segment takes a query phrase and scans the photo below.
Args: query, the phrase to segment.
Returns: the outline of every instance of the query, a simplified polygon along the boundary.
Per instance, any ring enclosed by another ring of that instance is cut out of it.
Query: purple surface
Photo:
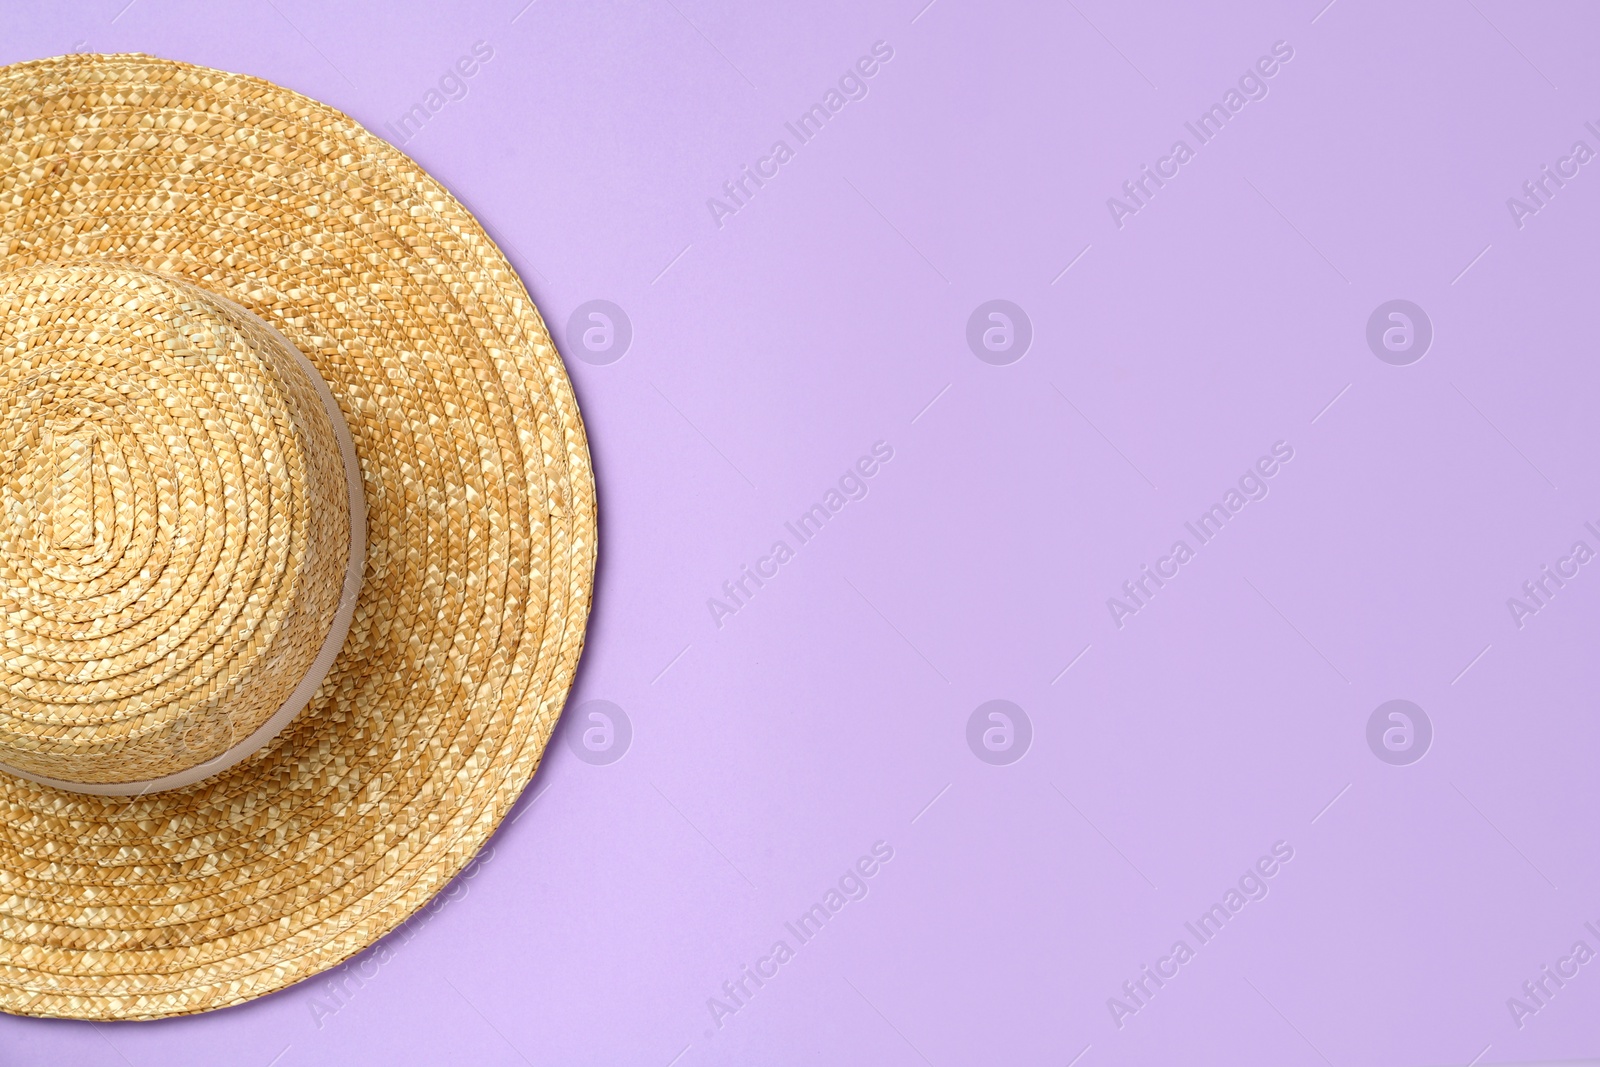
[[[333,104],[399,142],[498,235],[557,334],[563,336],[601,479],[602,562],[589,642],[569,716],[519,813],[463,882],[359,964],[237,1009],[149,1025],[0,1019],[0,1064],[919,1064],[1504,1064],[1600,1056],[1600,962],[1572,959],[1575,942],[1600,953],[1600,868],[1594,831],[1600,563],[1572,559],[1575,541],[1600,552],[1594,319],[1600,163],[1571,160],[1575,141],[1600,152],[1599,19],[1588,4],[1484,0],[991,5],[958,0],[788,6],[680,0],[364,6],[107,0],[90,6],[6,5],[0,59],[138,50],[263,76]],[[1432,323],[1426,356],[1390,352],[1368,346],[1368,318],[1389,300],[1411,300]],[[805,144],[788,128],[878,43],[891,53]],[[788,529],[878,444],[891,453],[806,543]],[[999,298],[1024,309],[1033,334],[1026,355],[984,349],[982,304]],[[1204,144],[1189,127],[1279,43],[1292,57],[1244,87],[1224,129]],[[632,343],[579,361],[592,300],[623,308]],[[1392,753],[1368,720],[1389,700],[1413,701],[1432,727]],[[1277,446],[1293,457],[1242,483],[1237,511],[1207,544],[1187,529]],[[441,79],[480,40],[494,55],[462,83]],[[1576,174],[1533,201],[1522,189],[1566,158]],[[840,908],[805,941],[785,924],[836,900]],[[747,166],[770,175],[739,204],[722,191]],[[1172,174],[1135,202],[1121,191],[1147,165]],[[747,566],[777,571],[734,601],[722,591]],[[1229,917],[1205,942],[1189,928],[1216,903]],[[1177,574],[1128,599],[1146,564]],[[441,104],[408,138],[393,123]]]

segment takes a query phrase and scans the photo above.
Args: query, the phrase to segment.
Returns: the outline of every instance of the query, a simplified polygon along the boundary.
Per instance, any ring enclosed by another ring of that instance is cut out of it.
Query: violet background
[[[1600,121],[1599,17],[1589,4],[1478,0],[981,4],[966,0],[740,5],[703,0],[382,4],[112,2],[0,8],[0,62],[87,51],[142,51],[262,76],[332,104],[382,133],[481,39],[495,55],[404,147],[497,234],[564,347],[590,434],[602,499],[602,568],[574,703],[612,700],[632,722],[631,748],[609,765],[581,762],[561,735],[492,853],[336,1001],[329,975],[235,1009],[162,1023],[99,1025],[0,1017],[0,1064],[937,1064],[1504,1064],[1600,1056],[1600,964],[1590,964],[1519,1030],[1505,1003],[1600,921],[1600,868],[1594,830],[1600,568],[1590,565],[1519,631],[1505,602],[1600,520],[1594,320],[1600,165],[1589,165],[1519,230],[1505,202]],[[1104,603],[1280,439],[1295,451],[1271,486],[1119,631]],[[1280,39],[1295,58],[1121,230],[1105,204]],[[1295,858],[1121,1030],[1106,1005],[1278,840]],[[895,458],[720,630],[706,605],[880,439]],[[878,40],[895,52],[854,101],[720,229],[705,202],[756,160]],[[881,839],[895,858],[719,1030],[706,1006]],[[1420,363],[1390,367],[1366,347],[1367,316],[1393,297],[1424,307],[1436,336]],[[1367,716],[1394,697],[1425,708],[1435,737],[1420,763],[1390,767],[1367,749]],[[1020,362],[993,367],[967,348],[967,316],[994,297],[1025,308],[1035,339]],[[967,748],[967,717],[997,697],[1024,708],[1034,735],[1021,761],[992,767]],[[634,329],[626,356],[603,367],[575,359],[566,319],[592,298],[619,304]]]

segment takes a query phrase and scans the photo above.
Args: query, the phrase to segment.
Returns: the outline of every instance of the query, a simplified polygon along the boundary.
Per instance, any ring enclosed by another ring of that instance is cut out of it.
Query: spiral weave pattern
[[[254,317],[185,283],[115,266],[20,269],[0,276],[0,616],[0,763],[51,778],[84,783],[146,781],[213,760],[272,716],[307,671],[333,621],[348,556],[350,516],[339,450],[328,413],[293,353]]]
[[[361,471],[368,525],[365,568],[346,640],[320,688],[293,722],[248,760],[188,787],[123,799],[69,792],[0,773],[0,1011],[97,1019],[154,1018],[237,1004],[334,966],[393,930],[468,864],[531,779],[565,700],[581,648],[593,582],[596,494],[581,419],[562,362],[512,267],[467,210],[412,162],[338,111],[258,79],[142,56],[72,56],[0,68],[0,272],[102,261],[179,280],[233,302],[275,328],[314,365],[345,416]],[[101,456],[84,476],[81,447],[70,434],[48,468],[41,459],[21,461],[96,501],[89,523],[66,519],[50,533],[69,577],[87,586],[122,541],[121,517],[99,507],[100,487],[131,480],[106,498],[141,505],[157,518],[143,531],[130,521],[118,561],[165,543],[167,573],[219,575],[227,546],[179,543],[180,530],[221,530],[232,515],[246,522],[233,542],[232,575],[282,572],[287,581],[299,556],[255,540],[251,494],[269,479],[228,470],[221,433],[165,438],[126,463]],[[154,598],[103,602],[61,648],[112,639],[123,674],[162,670],[131,637]],[[153,407],[118,399],[131,433],[175,426],[205,405],[243,405],[231,382],[177,393],[183,404],[157,424]],[[95,729],[163,734],[162,711],[95,710]],[[7,721],[20,748],[51,716],[89,715],[79,704],[37,705]],[[92,690],[93,659],[7,666],[7,681],[56,671]],[[164,533],[160,502],[190,494],[221,510]],[[150,626],[149,639],[188,648],[174,626]],[[123,375],[131,383],[173,389],[146,367]],[[242,604],[234,623],[259,609],[254,635],[269,633],[268,609]],[[133,593],[132,572],[104,582],[108,597]],[[167,603],[179,608],[199,604],[180,582]],[[161,462],[178,472],[173,486],[154,485]],[[45,560],[38,541],[7,559]],[[218,649],[232,638],[195,620]],[[65,596],[50,603],[52,623],[68,616]],[[225,604],[233,580],[205,586]],[[305,501],[314,500],[316,474],[305,468]],[[226,680],[225,669],[204,666],[198,676]],[[284,517],[307,505],[283,497]]]

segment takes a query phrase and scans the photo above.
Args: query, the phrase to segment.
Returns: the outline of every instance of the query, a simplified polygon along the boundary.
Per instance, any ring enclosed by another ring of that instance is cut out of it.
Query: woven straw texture
[[[0,1010],[95,1019],[166,1017],[234,1004],[286,986],[342,961],[396,927],[468,863],[532,777],[571,683],[589,606],[595,554],[595,494],[583,430],[570,385],[543,323],[510,266],[469,213],[403,155],[336,111],[261,80],[140,56],[77,56],[0,68],[0,270],[12,278],[0,286],[0,485],[22,500],[43,479],[51,491],[94,495],[91,513],[52,505],[48,532],[0,528],[6,596],[34,598],[40,611],[4,614],[0,669],[13,696],[0,723],[0,744],[61,760],[76,721],[92,737],[173,737],[169,711],[206,706],[191,696],[166,704],[87,699],[138,677],[154,692],[178,676],[228,689],[230,663],[271,666],[242,645],[221,662],[214,652],[243,636],[275,645],[295,620],[270,616],[291,597],[277,591],[220,628],[210,616],[186,636],[175,614],[247,582],[293,582],[306,561],[275,533],[301,522],[306,546],[322,535],[305,511],[321,491],[316,424],[271,349],[189,289],[130,272],[153,271],[238,303],[274,326],[318,368],[344,413],[359,457],[368,516],[367,568],[347,642],[309,707],[257,755],[196,786],[129,799],[69,793],[0,774]],[[282,450],[218,428],[250,389],[186,385],[173,408],[102,395],[148,452],[103,448],[63,422],[50,458],[12,456],[40,418],[17,407],[69,394],[88,406],[96,388],[175,389],[157,378],[183,361],[185,346],[255,361],[245,379],[291,385],[257,398],[250,422],[273,423]],[[71,613],[47,583],[18,592],[12,576],[45,564],[105,600],[78,631],[50,631]],[[136,589],[142,577],[93,569],[159,550],[210,584]],[[69,314],[106,316],[107,345],[30,321],[47,283],[79,294],[44,300]],[[155,516],[167,494],[196,494],[217,511],[146,531],[116,503],[146,499]],[[127,362],[77,386],[31,378],[49,362],[35,335],[73,367],[91,366],[94,352]],[[140,355],[133,331],[198,322],[188,340]],[[120,320],[105,267],[154,311]],[[161,680],[161,671],[207,640],[210,662]],[[112,484],[194,464],[173,486]],[[257,539],[252,508],[281,508],[273,538]],[[233,541],[190,543],[237,518],[243,523]],[[270,454],[285,476],[229,468]],[[138,614],[171,593],[145,643]],[[95,284],[73,291],[75,271],[92,262]],[[37,633],[34,660],[16,658]]]
[[[272,717],[306,673],[334,622],[350,548],[349,507],[338,440],[312,380],[282,342],[246,313],[183,283],[110,265],[21,269],[0,276],[0,468],[9,476],[0,489],[0,610],[11,625],[0,631],[0,763],[43,776],[81,783],[147,781],[211,761]]]

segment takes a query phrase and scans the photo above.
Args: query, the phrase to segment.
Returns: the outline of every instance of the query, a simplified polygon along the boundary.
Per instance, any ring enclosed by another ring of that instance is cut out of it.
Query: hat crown
[[[347,430],[317,372],[277,331],[237,305],[185,282],[111,263],[19,270],[0,276],[0,765],[31,777],[88,787],[147,783],[228,765],[307,686],[339,617],[355,548]]]

